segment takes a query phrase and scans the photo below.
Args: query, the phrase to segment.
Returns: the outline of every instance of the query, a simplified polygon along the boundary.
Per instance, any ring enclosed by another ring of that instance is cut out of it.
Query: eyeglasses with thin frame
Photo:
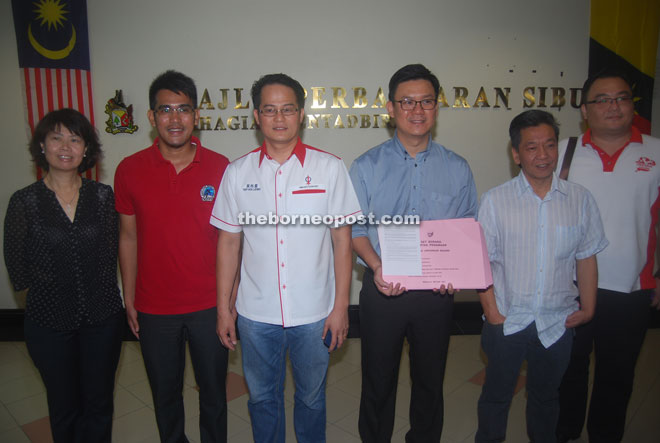
[[[437,104],[437,100],[433,99],[414,100],[405,98],[401,100],[397,100],[393,101],[400,104],[401,109],[405,111],[409,111],[414,110],[418,103],[423,110],[434,110]]]
[[[193,114],[194,110],[193,106],[186,104],[176,106],[164,105],[158,106],[155,110],[155,112],[160,115],[173,115],[175,114],[188,116]]]
[[[300,109],[295,106],[291,105],[286,105],[278,109],[273,106],[266,106],[260,109],[259,112],[262,115],[266,117],[275,117],[279,112],[283,116],[290,116],[295,115],[298,111]]]
[[[586,102],[586,104],[594,104],[599,106],[603,106],[608,105],[615,103],[618,105],[627,104],[632,101],[633,97],[629,96],[620,96],[618,97],[600,97],[596,99]]]

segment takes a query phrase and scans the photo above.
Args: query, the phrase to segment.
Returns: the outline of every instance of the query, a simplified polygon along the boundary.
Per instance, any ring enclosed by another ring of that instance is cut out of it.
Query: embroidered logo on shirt
[[[241,189],[244,191],[260,191],[261,189],[259,185],[259,184],[252,183],[248,183]]]
[[[640,171],[646,171],[646,172],[650,171],[653,166],[657,165],[655,161],[646,157],[640,157],[640,159],[636,161],[637,168],[635,172]]]
[[[202,201],[213,201],[216,192],[214,187],[210,185],[206,185],[201,188],[200,193],[200,194]]]
[[[308,186],[311,182],[311,178],[308,174],[305,178],[305,181]]]

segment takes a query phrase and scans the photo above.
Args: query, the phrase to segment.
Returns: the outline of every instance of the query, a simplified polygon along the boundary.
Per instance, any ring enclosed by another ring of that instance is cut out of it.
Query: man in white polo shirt
[[[599,208],[609,246],[597,255],[598,267],[598,285],[596,311],[592,321],[577,328],[569,366],[564,376],[560,390],[560,416],[557,432],[560,443],[579,438],[586,414],[590,352],[595,350],[595,373],[587,426],[590,442],[619,442],[623,436],[627,406],[632,390],[635,365],[646,333],[649,315],[649,303],[658,308],[658,280],[655,276],[656,226],[658,219],[660,176],[660,140],[642,134],[632,125],[634,113],[633,94],[630,83],[621,72],[607,70],[590,77],[583,86],[581,112],[590,129],[577,139],[567,179],[585,186],[593,195]],[[560,166],[567,155],[568,140],[560,143]]]
[[[344,217],[361,215],[360,207],[345,166],[340,158],[303,144],[298,136],[304,117],[304,90],[297,81],[284,74],[271,74],[263,77],[254,83],[251,91],[255,118],[265,139],[262,145],[229,165],[220,187],[219,195],[210,222],[221,230],[218,245],[218,334],[224,346],[233,350],[236,343],[235,321],[237,316],[242,346],[243,369],[250,393],[249,405],[254,441],[285,442],[285,429],[283,393],[287,350],[292,364],[295,387],[294,425],[298,442],[325,442],[325,383],[330,351],[340,347],[347,336],[349,293],[352,265],[351,226],[342,222]],[[232,297],[234,280],[238,267],[243,233],[241,277],[236,299]],[[315,221],[336,221],[336,224],[306,224],[299,219],[304,216]],[[331,334],[328,348],[323,342]]]

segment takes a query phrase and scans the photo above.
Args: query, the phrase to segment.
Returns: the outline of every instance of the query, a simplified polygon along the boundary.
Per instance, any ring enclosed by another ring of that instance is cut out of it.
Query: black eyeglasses
[[[632,101],[633,97],[629,96],[621,96],[617,97],[600,97],[596,99],[586,102],[586,104],[594,104],[600,106],[609,105],[615,103],[619,105],[630,102]]]
[[[166,105],[162,105],[156,108],[155,113],[162,115],[174,115],[175,113],[181,115],[190,115],[194,112],[194,108],[190,105],[184,104],[185,105],[174,106]]]
[[[432,99],[414,100],[406,98],[400,100],[395,100],[395,102],[399,104],[402,110],[409,111],[414,110],[418,103],[423,110],[431,110],[435,108],[437,104],[437,100]]]
[[[267,117],[275,117],[279,111],[279,113],[284,116],[292,116],[298,112],[298,108],[292,105],[286,105],[279,109],[272,106],[267,106],[259,110],[259,113]]]

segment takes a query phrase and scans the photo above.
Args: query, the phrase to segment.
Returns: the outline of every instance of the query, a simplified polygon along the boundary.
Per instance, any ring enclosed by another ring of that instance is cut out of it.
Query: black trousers
[[[431,291],[410,291],[395,297],[388,297],[379,292],[373,282],[373,273],[368,269],[364,275],[363,284],[360,294],[360,322],[362,370],[362,387],[358,428],[363,442],[390,442],[393,430],[399,367],[404,338],[408,339],[410,350],[410,371],[412,382],[409,418],[411,428],[406,437],[406,442],[440,442],[443,424],[443,384],[453,311],[453,296],[436,294]]]
[[[34,363],[40,373],[47,391],[47,399],[52,435],[55,443],[80,443],[93,442],[110,443],[111,437],[115,375],[120,354],[125,315],[123,309],[99,324],[82,326],[77,330],[59,331],[41,326],[26,317],[24,321],[24,331],[27,348]]]
[[[620,442],[623,436],[628,402],[632,391],[635,366],[647,330],[649,314],[649,306],[653,290],[641,290],[628,294],[598,288],[596,311],[592,321],[577,328],[569,366],[564,376],[560,389],[560,414],[557,433],[572,438],[577,438],[580,434],[584,424],[586,413],[590,357],[590,353],[594,348],[595,360],[595,369],[592,395],[588,414],[587,429],[590,443],[611,442]]]
[[[222,346],[216,334],[216,307],[207,310],[175,315],[157,315],[138,313],[141,349],[152,392],[157,424],[162,443],[183,443],[188,441],[184,432],[184,423],[185,419],[182,393],[185,362],[185,342],[188,341],[195,378],[199,388],[199,403],[200,413],[199,422],[201,443],[227,442],[227,430],[226,379],[228,359],[228,350]]]

